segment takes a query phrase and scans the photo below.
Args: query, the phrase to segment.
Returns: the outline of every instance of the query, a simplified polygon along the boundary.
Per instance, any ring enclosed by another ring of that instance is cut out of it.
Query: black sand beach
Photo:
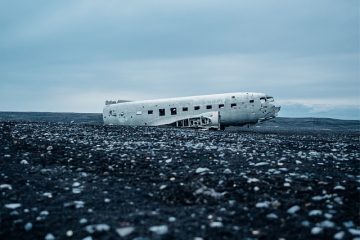
[[[0,217],[0,239],[159,239],[350,239],[359,238],[360,184],[359,121],[354,121],[337,124],[330,120],[318,120],[317,124],[300,125],[299,120],[279,119],[258,127],[246,128],[231,128],[225,131],[210,131],[158,128],[102,126],[98,115],[79,118],[64,117],[66,120],[41,121],[32,119],[28,122],[0,114]]]

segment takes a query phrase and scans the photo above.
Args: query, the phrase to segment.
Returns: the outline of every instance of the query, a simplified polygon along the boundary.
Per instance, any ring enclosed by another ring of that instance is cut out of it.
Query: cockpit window
[[[273,97],[267,97],[267,101],[270,102],[274,102],[274,101]]]

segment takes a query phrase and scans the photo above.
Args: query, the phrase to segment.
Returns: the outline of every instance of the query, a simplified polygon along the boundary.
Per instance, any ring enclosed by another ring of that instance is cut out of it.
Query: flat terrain
[[[95,115],[89,118],[81,116],[85,121],[71,120],[65,115],[65,120],[40,121],[27,118],[30,122],[9,119],[0,121],[0,239],[142,239],[351,239],[360,237],[360,161],[358,121],[331,124],[332,120],[319,120],[318,125],[299,125],[299,122],[318,120],[301,120],[282,119],[268,123],[258,128],[233,128],[226,131],[210,131],[156,128],[103,126],[92,119]]]

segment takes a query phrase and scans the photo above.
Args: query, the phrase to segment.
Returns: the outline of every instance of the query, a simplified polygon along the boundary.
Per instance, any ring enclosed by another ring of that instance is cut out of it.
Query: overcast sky
[[[150,1],[146,0],[100,1],[88,0],[80,1],[37,1],[0,0],[0,111],[101,112],[105,99],[123,99],[136,100],[242,91],[263,92],[270,94],[283,106],[280,116],[312,117],[331,117],[345,119],[360,119],[360,97],[359,18],[360,0],[301,0],[297,1],[279,0],[219,1],[212,0]]]

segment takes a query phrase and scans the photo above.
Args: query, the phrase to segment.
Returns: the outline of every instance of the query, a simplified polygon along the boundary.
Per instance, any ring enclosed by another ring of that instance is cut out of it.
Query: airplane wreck
[[[128,101],[124,100],[112,101],[106,101],[103,111],[103,118],[104,124],[109,125],[150,126],[172,126],[182,128],[197,128],[223,130],[229,126],[238,126],[251,125],[275,118],[280,110],[280,106],[275,103],[274,98],[263,93],[243,93],[232,93],[208,95],[185,97],[138,101]]]

